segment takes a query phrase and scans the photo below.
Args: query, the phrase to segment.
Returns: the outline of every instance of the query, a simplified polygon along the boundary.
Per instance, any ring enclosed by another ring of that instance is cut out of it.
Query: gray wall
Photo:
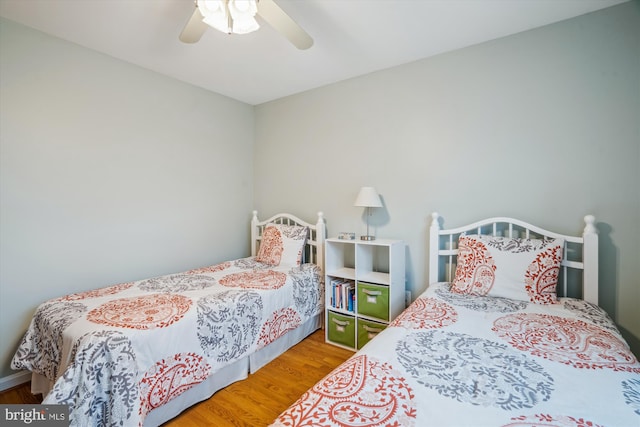
[[[352,206],[360,186],[375,186],[383,198],[384,208],[376,209],[372,218],[377,236],[400,238],[406,240],[408,285],[414,299],[427,286],[427,231],[430,212],[439,211],[451,228],[490,216],[513,216],[561,233],[582,233],[584,214],[595,214],[600,235],[600,303],[623,329],[636,354],[640,354],[640,224],[640,2],[633,2],[531,31],[353,79],[258,106],[256,110],[256,139],[254,189],[254,205],[263,211],[292,210],[311,216],[317,210],[324,210],[330,236],[344,230],[364,234],[363,209]]]
[[[50,297],[183,270],[249,254],[249,224],[252,209],[253,107],[173,80],[2,19],[0,29],[0,378],[12,374],[8,364],[37,305]]]

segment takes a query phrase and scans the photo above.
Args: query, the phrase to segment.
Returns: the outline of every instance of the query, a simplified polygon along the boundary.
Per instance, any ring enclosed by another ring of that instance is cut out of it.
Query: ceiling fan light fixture
[[[231,16],[233,33],[238,34],[246,34],[257,30],[260,28],[258,23],[255,18],[257,11],[257,5],[256,0],[228,0],[228,9]]]
[[[203,17],[203,22],[212,27],[222,32],[230,33],[229,17],[227,11],[225,0],[198,0],[197,3],[198,8]]]
[[[255,18],[257,11],[257,5],[256,0],[198,0],[197,4],[203,17],[203,22],[212,27],[222,32],[230,34],[246,34],[255,31],[259,29],[259,25]]]
[[[288,15],[272,0],[194,0],[196,7],[188,21],[180,34],[179,39],[184,43],[197,43],[209,27],[228,34],[246,34],[257,30],[261,27],[256,20],[256,15],[260,15],[261,19],[285,37],[297,48],[302,50],[310,48],[313,44],[313,39]]]

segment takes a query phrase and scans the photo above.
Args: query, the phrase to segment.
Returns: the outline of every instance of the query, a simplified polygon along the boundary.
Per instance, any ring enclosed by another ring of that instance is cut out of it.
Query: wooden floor
[[[175,418],[163,425],[167,427],[214,426],[218,427],[235,426],[267,426],[284,410],[301,396],[304,392],[354,353],[353,352],[324,343],[324,330],[318,330],[300,343],[292,348],[245,380],[237,382],[218,392],[209,399],[191,407]],[[29,385],[25,384],[4,392],[0,394],[0,404],[40,403],[40,399],[29,392]]]

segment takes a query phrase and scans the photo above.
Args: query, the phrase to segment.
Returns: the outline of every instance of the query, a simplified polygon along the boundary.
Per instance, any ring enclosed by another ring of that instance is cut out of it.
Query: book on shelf
[[[331,279],[331,286],[330,307],[351,312],[355,311],[355,282],[349,280],[337,279]]]

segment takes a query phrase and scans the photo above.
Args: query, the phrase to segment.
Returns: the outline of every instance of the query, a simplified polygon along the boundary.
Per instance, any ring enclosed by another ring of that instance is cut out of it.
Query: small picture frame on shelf
[[[338,239],[347,240],[355,240],[355,233],[351,232],[340,232],[338,235]]]

